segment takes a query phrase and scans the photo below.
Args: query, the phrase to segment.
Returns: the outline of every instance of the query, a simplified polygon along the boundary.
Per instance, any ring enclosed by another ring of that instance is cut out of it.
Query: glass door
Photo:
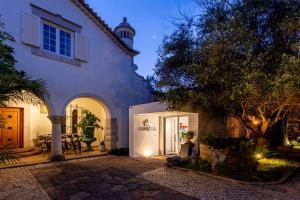
[[[165,118],[165,154],[173,154],[178,153],[178,117],[169,117]]]

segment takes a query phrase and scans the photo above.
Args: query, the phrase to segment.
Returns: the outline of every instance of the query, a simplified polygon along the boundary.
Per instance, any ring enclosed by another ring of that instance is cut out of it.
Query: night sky
[[[193,0],[85,0],[109,26],[113,28],[119,24],[124,16],[128,17],[128,22],[135,28],[136,32],[134,43],[134,49],[140,51],[139,55],[135,57],[135,63],[139,66],[138,73],[144,76],[149,74],[153,74],[153,69],[157,59],[157,51],[162,42],[163,36],[171,33],[174,28],[172,21],[177,21],[181,18],[180,11],[190,15],[196,11],[195,5]]]

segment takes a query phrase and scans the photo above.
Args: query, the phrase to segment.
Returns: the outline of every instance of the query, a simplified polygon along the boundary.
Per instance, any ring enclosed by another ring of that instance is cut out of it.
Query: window
[[[64,55],[70,57],[71,55],[71,34],[62,30],[60,30],[60,51],[59,51],[61,55]]]
[[[73,34],[72,32],[55,25],[53,25],[49,23],[44,22],[42,28],[43,26],[43,50],[58,54],[64,56],[68,57],[72,57],[72,42]]]
[[[53,27],[47,24],[43,24],[43,49],[52,52],[56,52],[56,28]]]

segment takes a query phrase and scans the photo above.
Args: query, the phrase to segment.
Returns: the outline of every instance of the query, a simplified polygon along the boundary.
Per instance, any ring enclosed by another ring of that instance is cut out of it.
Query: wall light
[[[262,153],[256,153],[255,155],[256,159],[261,159],[263,157]]]
[[[148,149],[144,151],[144,155],[145,157],[149,157],[151,155],[151,151]]]

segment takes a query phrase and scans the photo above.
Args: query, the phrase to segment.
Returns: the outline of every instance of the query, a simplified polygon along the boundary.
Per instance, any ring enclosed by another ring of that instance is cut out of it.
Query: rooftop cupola
[[[127,22],[127,18],[125,17],[123,17],[123,22],[120,23],[114,30],[117,35],[131,48],[133,47],[133,42],[135,34],[135,31],[133,27]]]

